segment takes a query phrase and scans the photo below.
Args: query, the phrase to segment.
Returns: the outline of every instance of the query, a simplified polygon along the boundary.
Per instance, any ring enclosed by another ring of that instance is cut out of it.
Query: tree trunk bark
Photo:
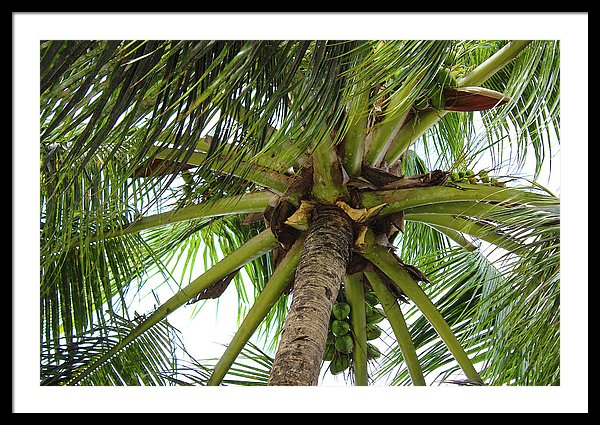
[[[285,322],[279,346],[274,361],[268,385],[289,386],[312,386],[317,385],[323,357],[332,307],[337,297],[350,258],[353,241],[353,222],[339,207],[318,204],[313,211],[313,217],[309,226],[304,249],[296,272],[291,307]]]

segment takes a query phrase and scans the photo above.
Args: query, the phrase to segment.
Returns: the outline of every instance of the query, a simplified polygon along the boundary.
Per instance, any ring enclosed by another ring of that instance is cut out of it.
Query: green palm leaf
[[[505,252],[491,255],[497,259],[492,262],[479,251],[469,252],[459,248],[441,249],[416,258],[414,262],[433,284],[428,295],[435,300],[440,311],[468,352],[482,362],[482,377],[492,385],[512,384],[528,385],[533,374],[545,385],[557,385],[559,373],[559,351],[547,347],[556,348],[559,340],[559,257],[557,253],[560,249],[558,241],[559,221],[556,213],[536,209],[511,208],[487,215],[508,226],[507,232],[520,238],[522,246],[517,255]],[[422,316],[414,321],[411,333],[417,349],[428,346],[420,357],[426,370],[442,370],[445,377],[456,371],[456,366],[439,343],[430,345],[435,339],[435,333]],[[398,361],[398,353],[380,369],[380,374],[392,373]],[[396,372],[394,382],[406,382],[408,370],[402,369]],[[524,365],[536,365],[521,370],[521,378],[515,382],[513,373]],[[497,357],[506,359],[496,364]],[[510,328],[510,337],[504,330]],[[413,308],[409,316],[416,314]],[[534,313],[539,308],[539,314]]]
[[[223,385],[258,386],[266,386],[272,365],[273,358],[254,343],[248,342],[242,349],[240,355],[229,370],[223,381]],[[210,361],[200,361],[192,359],[191,366],[183,379],[183,384],[194,385],[206,385],[209,376],[202,371],[206,370],[211,371]]]
[[[167,321],[163,321],[145,335],[114,355],[92,374],[82,381],[81,385],[167,385],[168,381],[165,377],[177,374],[177,364],[173,362],[173,353],[181,344],[177,331]],[[62,340],[58,350],[54,346],[46,345],[42,346],[41,367],[41,385],[58,385],[67,383],[89,364],[111,347],[116,345],[122,338],[134,328],[141,317],[135,317],[131,320],[113,314],[105,325],[96,327],[69,340]]]

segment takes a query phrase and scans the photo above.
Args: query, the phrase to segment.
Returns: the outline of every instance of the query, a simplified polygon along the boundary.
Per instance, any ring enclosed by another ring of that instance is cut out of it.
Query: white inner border
[[[313,412],[588,412],[588,346],[587,203],[588,13],[212,13],[192,12],[187,13],[13,13],[13,280],[13,352],[13,412],[296,412],[300,408]],[[253,388],[218,387],[168,388],[68,388],[39,386],[39,229],[39,41],[46,39],[352,39],[561,39],[561,134],[564,148],[561,152],[562,249],[561,266],[561,385],[557,387],[474,388],[470,387],[387,388],[383,387]],[[294,403],[295,397],[302,397],[302,405]]]

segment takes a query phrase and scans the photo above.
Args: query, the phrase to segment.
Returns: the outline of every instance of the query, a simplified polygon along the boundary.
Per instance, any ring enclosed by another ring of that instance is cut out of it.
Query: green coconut
[[[330,371],[334,376],[342,372],[348,368],[350,364],[350,359],[348,355],[343,354],[339,354],[335,356],[330,365]]]
[[[504,187],[506,186],[504,182],[500,182],[497,178],[492,177],[491,180],[491,185],[497,187]]]
[[[372,306],[379,304],[379,300],[376,295],[375,292],[366,292],[364,296],[365,300]]]
[[[376,339],[380,337],[383,330],[376,325],[367,325],[366,328],[366,332],[367,340],[372,340]]]
[[[348,303],[342,302],[337,302],[333,305],[332,312],[335,318],[339,320],[343,320],[347,318],[349,316],[350,310],[350,306]]]
[[[484,170],[482,170],[479,172],[479,176],[482,182],[484,183],[488,183],[490,182],[490,178],[488,172]]]
[[[342,353],[347,354],[351,353],[354,347],[354,345],[353,340],[351,336],[347,334],[340,337],[336,337],[335,340],[335,347],[338,352]]]
[[[350,324],[346,321],[336,319],[332,322],[331,326],[331,330],[334,336],[339,337],[345,335],[349,332],[350,328]]]

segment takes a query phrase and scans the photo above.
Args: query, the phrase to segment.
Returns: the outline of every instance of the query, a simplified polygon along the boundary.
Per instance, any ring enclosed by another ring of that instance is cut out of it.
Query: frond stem
[[[345,190],[342,181],[341,165],[337,156],[336,150],[330,137],[326,136],[317,146],[314,151],[312,156],[313,168],[313,181],[312,194],[319,200],[328,204],[334,204]]]
[[[207,383],[207,386],[215,386],[219,385],[245,345],[289,284],[294,278],[295,271],[300,259],[304,241],[303,238],[299,238],[279,264],[251,308],[217,363]]]
[[[461,246],[468,251],[474,251],[478,249],[478,247],[467,239],[462,233],[453,229],[448,228],[436,225],[430,223],[426,223],[431,227],[437,230]]]
[[[210,168],[216,171],[224,173],[230,173],[235,176],[245,179],[264,187],[270,189],[279,194],[283,194],[289,187],[292,181],[292,178],[273,170],[244,161],[240,161],[236,163],[232,163],[231,159],[220,157],[217,160],[206,162],[207,154],[203,152],[196,151],[186,160],[187,164],[199,166],[208,164]],[[156,148],[151,153],[154,158],[174,160],[175,158],[184,156],[184,152],[176,149],[166,148]]]
[[[375,272],[365,272],[365,275],[371,284],[383,308],[387,318],[391,326],[398,343],[413,383],[416,386],[425,386],[426,384],[416,351],[406,323],[395,296],[388,290],[380,276]]]
[[[354,349],[352,353],[353,367],[356,381],[355,386],[368,386],[367,353],[366,318],[365,308],[364,287],[362,279],[362,272],[345,276],[345,292],[350,308],[350,319],[354,342]]]
[[[488,223],[484,223],[464,217],[447,214],[405,214],[405,219],[408,220],[416,221],[449,229],[462,233],[468,234],[514,253],[518,253],[524,247],[516,241],[498,232],[494,226]]]
[[[455,358],[458,363],[468,378],[477,382],[483,382],[481,378],[468,357],[466,353],[449,326],[430,299],[405,269],[401,267],[394,255],[388,251],[385,247],[375,244],[373,234],[369,233],[368,242],[364,252],[361,254],[370,261],[389,277],[415,304],[429,321]]]
[[[384,119],[373,128],[371,133],[368,137],[367,150],[365,157],[365,161],[371,165],[376,167],[380,165],[384,158],[386,153],[394,141],[397,134],[403,125],[409,113],[414,100],[411,96],[411,92],[424,75],[424,71],[404,84],[402,88],[392,94],[389,103]]]
[[[105,232],[102,234],[88,237],[82,242],[78,239],[72,241],[71,247],[130,234],[135,233],[152,228],[188,220],[215,217],[229,215],[252,213],[264,211],[272,200],[278,196],[268,191],[264,191],[222,198],[208,202],[204,202],[181,208],[177,208],[166,212],[140,218],[122,229]]]
[[[411,143],[423,134],[445,115],[448,111],[423,111],[418,113],[412,118],[398,131],[385,156],[385,160],[388,164],[392,164],[399,160],[401,156]],[[458,83],[459,87],[480,85],[511,61],[523,50],[530,44],[532,40],[517,40],[507,43],[506,45],[464,77]]]
[[[473,184],[459,184],[455,186],[435,186],[405,189],[398,189],[375,191],[365,191],[360,194],[362,205],[366,209],[386,203],[379,213],[380,217],[410,208],[424,206],[437,203],[464,201],[474,201],[481,202],[531,205],[540,207],[556,205],[560,202],[557,198],[514,188],[506,188]]]
[[[369,92],[362,87],[359,89],[357,85],[357,90],[363,91],[355,96],[354,102],[349,105],[348,110],[348,119],[350,123],[341,145],[341,160],[345,170],[350,177],[356,177],[360,175],[362,166],[365,146],[365,141],[368,119],[368,108]]]

